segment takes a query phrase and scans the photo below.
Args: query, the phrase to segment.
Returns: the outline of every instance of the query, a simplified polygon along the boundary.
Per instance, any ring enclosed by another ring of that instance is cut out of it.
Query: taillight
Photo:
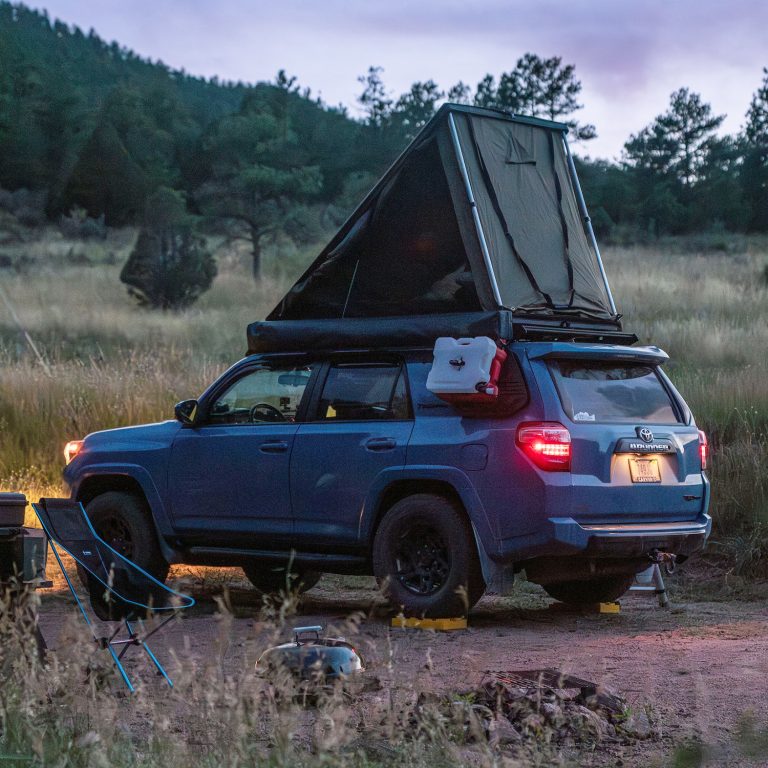
[[[698,430],[699,440],[699,451],[701,462],[701,466],[702,472],[708,468],[709,448],[707,436],[702,430]]]
[[[83,444],[83,440],[74,440],[69,442],[65,445],[64,454],[66,464],[69,464],[78,454],[82,448]]]
[[[571,458],[571,437],[568,429],[558,423],[542,422],[544,423],[528,423],[520,425],[517,432],[517,442],[529,458],[540,468],[549,471],[569,471]]]

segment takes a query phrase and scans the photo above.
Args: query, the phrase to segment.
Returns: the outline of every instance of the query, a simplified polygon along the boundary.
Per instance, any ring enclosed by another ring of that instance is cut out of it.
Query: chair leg
[[[145,651],[159,672],[164,678],[170,687],[173,688],[173,682],[162,665],[148,645],[143,640],[138,643]],[[151,632],[145,637],[148,637],[155,632]],[[133,633],[130,628],[129,630],[133,637]],[[143,622],[140,623],[143,630]],[[164,624],[168,622],[163,622]]]
[[[60,570],[81,613],[84,619],[93,632],[92,624],[78,595],[67,573],[57,549],[52,539],[49,538],[49,544],[53,552],[59,566]]]
[[[114,649],[111,645],[107,645],[108,649],[122,677],[128,688],[131,693],[135,692],[135,689],[130,680],[119,658]]]
[[[173,688],[174,686],[173,682],[148,645],[141,643],[142,646],[151,660],[154,664],[160,673],[164,678],[170,687]]]
[[[49,539],[50,545],[61,571],[73,597],[84,619],[91,630],[96,641],[102,643],[108,650],[123,680],[131,693],[135,692],[135,688],[130,679],[121,661],[123,656],[132,645],[141,645],[144,649],[152,662],[171,688],[173,687],[173,682],[150,648],[144,644],[134,631],[129,621],[124,621],[130,639],[134,643],[124,643],[119,655],[114,649],[112,642],[120,630],[119,626],[109,638],[99,639],[96,635],[91,621],[67,573],[57,549],[52,540]],[[170,616],[154,629],[148,633],[147,638],[160,629],[174,617]],[[41,647],[45,647],[43,639]]]

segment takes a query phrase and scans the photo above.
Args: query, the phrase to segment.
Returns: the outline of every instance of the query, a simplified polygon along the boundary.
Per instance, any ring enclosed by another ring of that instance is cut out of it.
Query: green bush
[[[204,239],[195,233],[193,220],[185,213],[185,202],[182,194],[167,188],[161,188],[148,199],[144,226],[140,232],[134,248],[120,274],[120,279],[142,306],[167,310],[183,309],[194,303],[200,295],[210,288],[217,273],[216,263],[208,250]]]

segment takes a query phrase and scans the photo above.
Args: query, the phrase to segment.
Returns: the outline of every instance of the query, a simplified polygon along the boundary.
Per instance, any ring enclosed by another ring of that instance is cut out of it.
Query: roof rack
[[[515,340],[534,341],[571,341],[620,344],[629,346],[637,342],[638,338],[635,334],[616,330],[593,328],[555,326],[540,324],[514,323],[513,330]]]

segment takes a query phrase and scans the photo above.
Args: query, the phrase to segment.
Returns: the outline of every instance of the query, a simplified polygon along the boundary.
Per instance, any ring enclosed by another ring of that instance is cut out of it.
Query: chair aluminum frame
[[[51,549],[63,576],[87,625],[91,631],[94,641],[102,648],[109,652],[125,684],[131,693],[136,690],[121,660],[131,647],[139,647],[143,649],[154,666],[170,687],[173,688],[173,681],[146,641],[178,616],[179,611],[193,606],[196,602],[192,597],[176,591],[168,587],[110,546],[95,531],[82,505],[78,502],[72,502],[78,506],[93,538],[131,569],[137,571],[163,590],[182,600],[179,606],[157,608],[128,599],[112,588],[109,578],[106,582],[52,534],[44,519],[48,512],[42,513],[38,504],[31,504],[48,538]],[[171,611],[170,615],[165,618],[156,626],[147,629],[143,620],[124,617],[120,620],[116,629],[109,635],[100,635],[63,564],[59,548],[65,552],[100,583],[104,586],[106,592],[114,596],[123,603],[129,603],[149,611]],[[123,630],[127,633],[127,637],[118,637]],[[137,624],[141,631],[136,631]]]

